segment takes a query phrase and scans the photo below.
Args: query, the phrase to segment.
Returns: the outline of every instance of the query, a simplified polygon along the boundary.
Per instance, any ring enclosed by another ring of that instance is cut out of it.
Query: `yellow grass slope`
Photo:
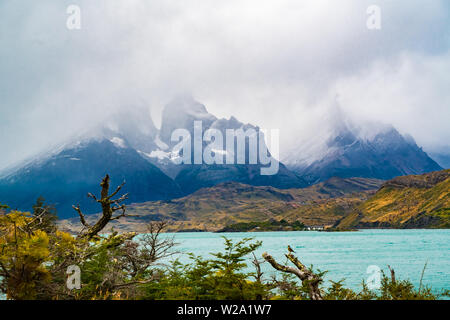
[[[450,170],[443,170],[422,175],[398,177],[385,183],[375,195],[359,206],[357,210],[348,215],[337,224],[337,228],[341,229],[356,228],[450,228]]]

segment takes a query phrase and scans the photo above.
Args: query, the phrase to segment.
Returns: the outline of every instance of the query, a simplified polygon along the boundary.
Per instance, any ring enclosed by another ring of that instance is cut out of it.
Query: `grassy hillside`
[[[375,195],[363,203],[353,212],[337,223],[336,227],[341,229],[354,228],[450,228],[450,170],[443,170],[422,175],[406,176],[398,177],[385,183]]]
[[[137,217],[127,217],[111,224],[117,229],[141,232],[145,232],[145,222],[164,219],[172,221],[170,231],[265,230],[295,230],[297,221],[307,226],[334,227],[331,229],[344,230],[362,228],[450,228],[450,170],[443,170],[427,174],[398,177],[384,183],[379,180],[356,178],[347,179],[333,178],[325,182],[307,188],[282,190],[271,187],[258,187],[235,183],[224,183],[211,188],[202,189],[188,196],[176,200],[147,202],[134,204],[128,207],[128,213]],[[76,218],[60,222],[68,230],[75,231],[80,226]]]
[[[188,196],[176,200],[147,202],[130,205],[127,211],[129,215],[135,215],[139,217],[127,217],[111,224],[117,229],[144,232],[145,221],[167,219],[172,221],[171,231],[217,231],[227,226],[243,223],[259,223],[269,221],[279,221],[284,220],[288,222],[284,229],[288,230],[297,221],[309,226],[331,226],[352,211],[378,189],[382,182],[381,180],[357,178],[347,179],[333,178],[325,182],[303,189],[294,189],[282,190],[271,187],[250,186],[238,183],[224,183],[211,188],[202,189]],[[76,231],[79,226],[79,221],[76,218],[62,221],[61,224],[68,230]],[[94,216],[87,219],[94,220]]]

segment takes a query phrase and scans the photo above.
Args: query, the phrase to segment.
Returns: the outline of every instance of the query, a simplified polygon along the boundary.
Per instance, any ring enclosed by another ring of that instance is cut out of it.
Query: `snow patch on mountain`
[[[351,177],[362,177],[384,179],[390,179],[396,176],[408,174],[419,174],[442,169],[439,165],[434,161],[419,147],[411,136],[403,135],[390,125],[375,123],[361,123],[355,124],[341,114],[337,114],[328,123],[324,123],[324,130],[307,142],[300,143],[282,160],[288,167],[312,183],[322,181],[335,176],[346,178]]]
[[[169,148],[169,146],[165,143],[162,141],[161,140],[159,135],[159,133],[155,139],[155,142],[156,146],[160,148],[162,150],[168,150]]]
[[[113,137],[113,138],[109,140],[117,147],[121,148],[125,148],[127,147],[125,141],[122,139],[118,137]]]

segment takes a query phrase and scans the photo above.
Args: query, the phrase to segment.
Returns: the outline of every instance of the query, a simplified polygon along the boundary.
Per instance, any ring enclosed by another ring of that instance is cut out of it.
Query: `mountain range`
[[[203,131],[214,129],[220,131],[225,138],[227,129],[236,130],[241,129],[246,132],[249,128],[259,133],[260,129],[256,126],[242,123],[234,117],[227,119],[219,119],[207,111],[206,107],[190,97],[181,97],[168,104],[163,112],[161,129],[158,138],[160,147],[148,155],[157,165],[177,182],[185,194],[189,194],[201,188],[213,186],[223,182],[234,181],[251,185],[266,185],[284,189],[288,188],[303,187],[307,185],[299,176],[289,170],[280,162],[277,175],[261,175],[260,171],[263,166],[259,161],[255,164],[249,164],[248,150],[250,142],[246,139],[246,164],[237,164],[237,143],[235,138],[233,153],[234,164],[185,164],[175,166],[170,159],[178,155],[174,150],[176,143],[171,141],[171,135],[174,130],[181,128],[188,130],[193,141],[194,134],[194,121],[202,121]],[[203,142],[203,148],[207,144]]]
[[[317,143],[312,147],[321,149],[312,157],[302,144],[279,164],[279,172],[274,175],[260,175],[261,168],[265,166],[259,162],[251,164],[247,161],[241,164],[175,164],[180,154],[171,138],[173,131],[182,128],[188,131],[193,139],[194,131],[194,121],[202,121],[203,130],[216,129],[224,135],[227,129],[252,129],[259,134],[259,127],[241,122],[236,118],[220,119],[209,113],[205,106],[190,97],[179,97],[170,102],[163,110],[161,128],[156,128],[148,110],[135,108],[107,119],[96,128],[88,131],[66,143],[41,154],[0,174],[0,202],[22,210],[29,210],[37,197],[42,196],[55,205],[62,219],[76,215],[71,208],[72,204],[79,204],[88,213],[96,213],[96,204],[85,196],[89,192],[96,192],[101,178],[107,173],[111,176],[113,186],[125,182],[124,191],[130,194],[128,204],[148,201],[176,199],[193,193],[198,190],[230,182],[254,186],[266,186],[282,189],[302,188],[337,177],[347,178],[360,177],[386,180],[400,175],[424,173],[441,169],[410,137],[404,137],[393,127],[379,129],[372,137],[361,137],[358,131],[344,123],[339,123],[322,144]],[[247,151],[250,142],[245,140]]]
[[[283,160],[287,167],[311,184],[326,180],[335,176],[346,178],[351,177],[363,177],[387,180],[398,176],[424,173],[441,170],[441,166],[419,147],[411,136],[400,134],[393,126],[381,124],[376,126],[369,124],[364,129],[342,119],[334,125],[332,130],[311,143],[299,146],[287,156]],[[363,130],[370,126],[369,133]],[[334,120],[342,118],[338,114]]]

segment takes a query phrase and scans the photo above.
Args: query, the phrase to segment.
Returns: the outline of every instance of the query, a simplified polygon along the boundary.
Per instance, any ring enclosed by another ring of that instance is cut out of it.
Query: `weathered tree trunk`
[[[83,237],[90,239],[98,235],[105,227],[110,221],[118,219],[125,216],[126,206],[120,203],[128,198],[128,194],[123,194],[120,198],[116,199],[112,199],[121,189],[125,183],[123,183],[109,196],[110,178],[107,174],[102,180],[100,185],[102,189],[101,192],[101,198],[97,199],[95,195],[89,193],[88,196],[92,198],[97,202],[101,204],[102,208],[102,215],[98,221],[92,226],[87,223],[86,219],[79,206],[73,206],[74,210],[75,210],[79,213],[81,223],[87,229],[78,236]],[[119,215],[113,218],[113,214],[120,209],[123,212]]]
[[[303,283],[307,285],[309,289],[309,293],[311,300],[323,300],[319,286],[320,282],[322,281],[321,277],[315,274],[310,270],[303,265],[291,252],[285,255],[295,266],[295,269],[294,267],[282,265],[276,262],[272,256],[265,252],[262,257],[273,266],[276,270],[296,275]]]
[[[390,267],[392,266],[388,265],[389,271],[390,269],[391,277],[391,281],[394,285],[396,282],[396,278],[394,269]]]

